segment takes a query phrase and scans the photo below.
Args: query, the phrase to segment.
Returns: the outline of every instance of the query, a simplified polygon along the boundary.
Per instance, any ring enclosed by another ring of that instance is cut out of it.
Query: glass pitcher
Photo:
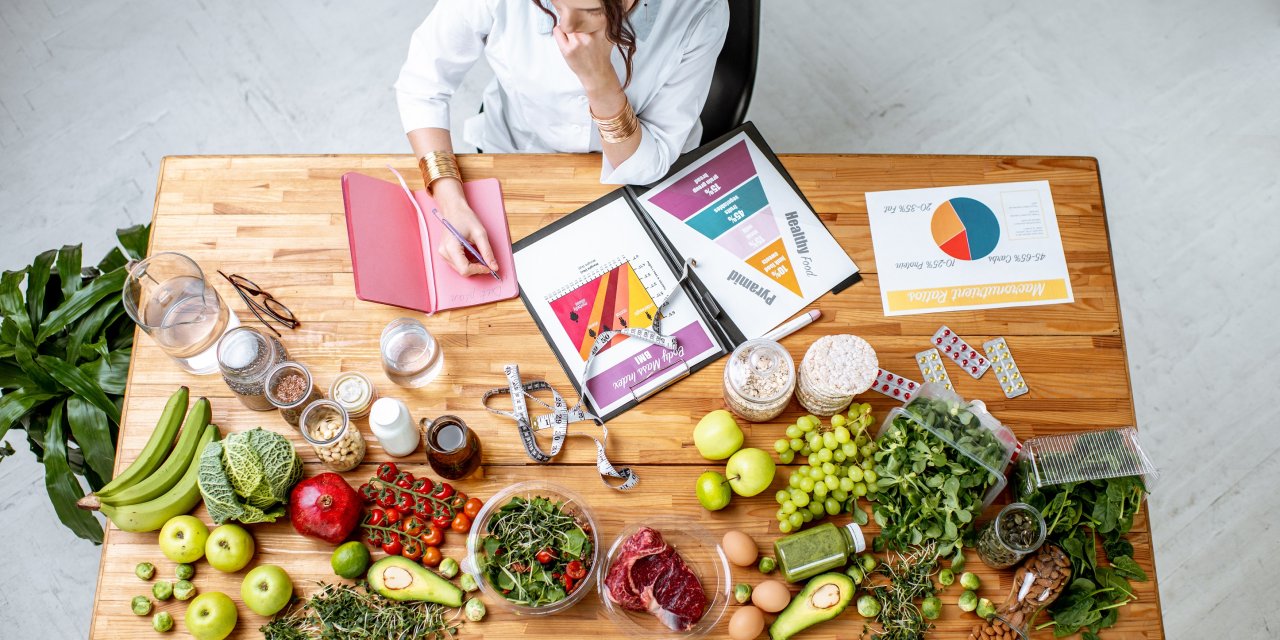
[[[195,262],[185,255],[172,252],[163,252],[131,264],[123,289],[123,303],[127,313],[156,343],[186,371],[200,375],[218,372],[217,345],[223,334],[239,325],[239,320],[229,309]]]

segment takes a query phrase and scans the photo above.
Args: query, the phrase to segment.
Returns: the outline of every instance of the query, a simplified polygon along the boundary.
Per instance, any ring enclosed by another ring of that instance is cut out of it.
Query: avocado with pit
[[[854,582],[847,576],[841,573],[825,573],[812,578],[801,591],[778,616],[769,628],[769,635],[772,640],[785,640],[816,624],[833,619],[843,612],[852,601],[856,588]]]
[[[461,607],[463,599],[463,591],[445,579],[419,564],[399,556],[388,556],[374,563],[369,569],[367,577],[369,587],[384,597],[398,601],[425,601],[453,607]]]

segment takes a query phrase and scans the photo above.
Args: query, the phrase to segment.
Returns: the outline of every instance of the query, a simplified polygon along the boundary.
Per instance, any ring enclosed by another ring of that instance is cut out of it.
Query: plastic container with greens
[[[1100,430],[1077,433],[1032,437],[1025,442],[1018,458],[1019,474],[1022,480],[1017,488],[1024,496],[1046,486],[1142,475],[1147,492],[1159,475],[1157,470],[1139,443],[1137,430],[1131,427],[1116,429]]]

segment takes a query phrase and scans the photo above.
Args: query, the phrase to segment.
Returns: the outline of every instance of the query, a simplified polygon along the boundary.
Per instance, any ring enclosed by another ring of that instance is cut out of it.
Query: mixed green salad
[[[484,528],[477,553],[477,565],[485,580],[509,601],[522,606],[537,607],[552,604],[565,599],[585,582],[592,569],[594,535],[590,528],[566,503],[543,497],[515,497],[499,508]]]

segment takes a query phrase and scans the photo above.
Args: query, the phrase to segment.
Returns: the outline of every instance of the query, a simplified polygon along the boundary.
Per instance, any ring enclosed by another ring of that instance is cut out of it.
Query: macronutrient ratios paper
[[[1048,181],[1035,181],[866,193],[867,205],[884,312],[888,316],[959,310],[1069,303],[1074,299]]]

